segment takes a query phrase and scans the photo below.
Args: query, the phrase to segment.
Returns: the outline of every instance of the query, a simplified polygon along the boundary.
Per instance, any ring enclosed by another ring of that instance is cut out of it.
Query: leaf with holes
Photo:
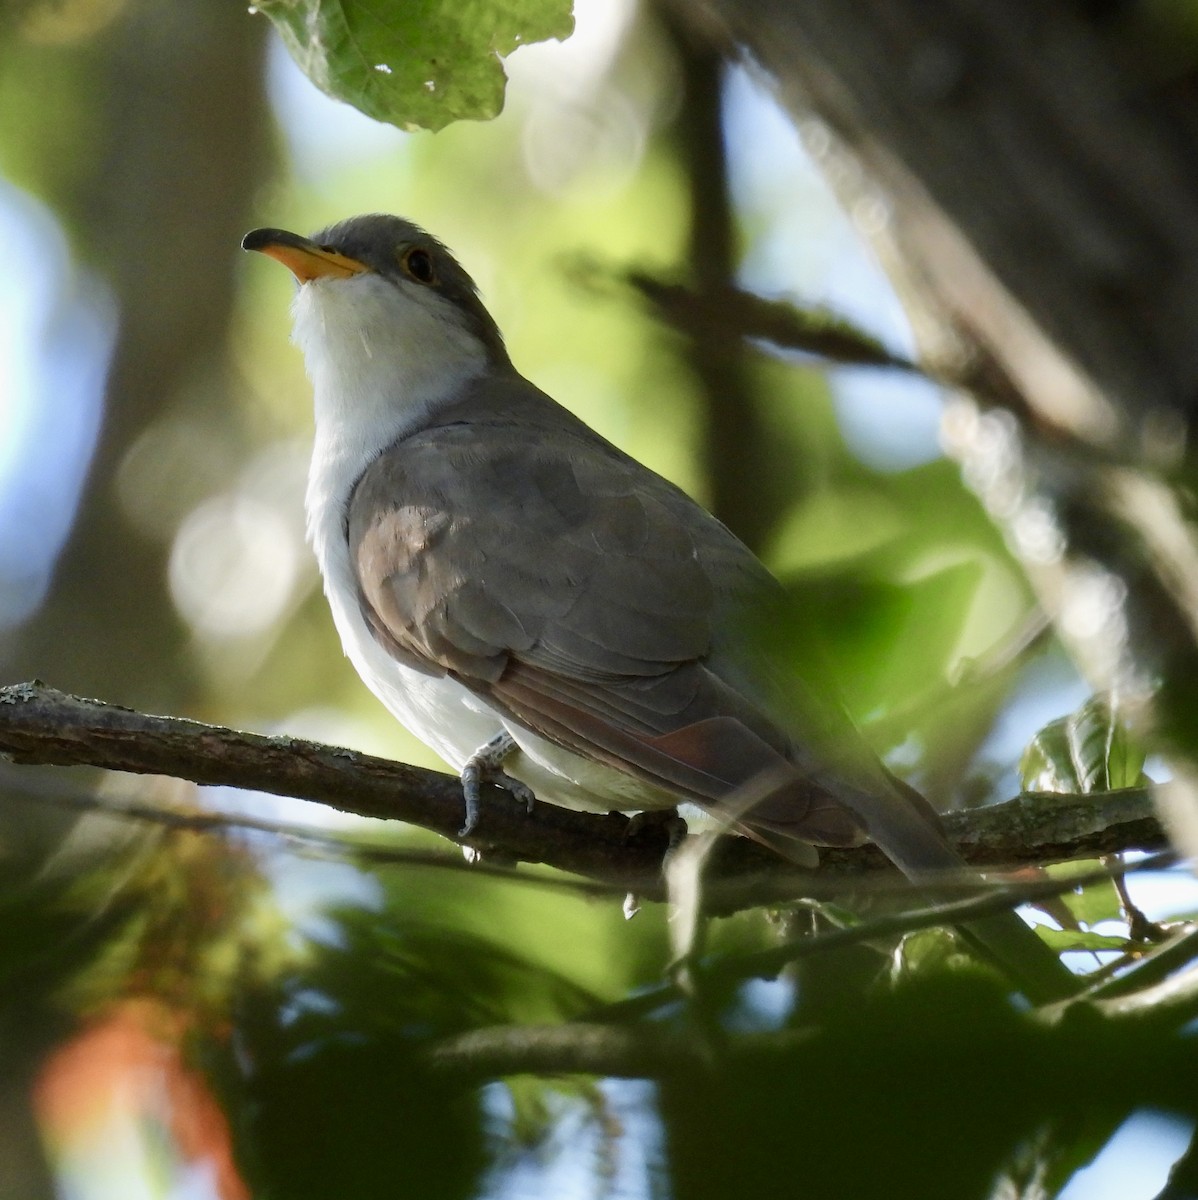
[[[435,131],[459,119],[490,120],[502,111],[506,76],[501,59],[523,44],[568,36],[574,31],[570,0],[258,0],[253,9],[272,20],[293,58],[316,86],[376,119],[406,129],[421,128]]]

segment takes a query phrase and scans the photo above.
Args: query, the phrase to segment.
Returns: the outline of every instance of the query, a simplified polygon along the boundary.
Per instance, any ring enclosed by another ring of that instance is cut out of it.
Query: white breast
[[[348,279],[317,280],[300,287],[294,306],[294,339],[302,348],[315,393],[316,433],[306,497],[308,532],[323,578],[325,592],[345,652],[364,682],[398,720],[459,772],[472,754],[505,728],[521,748],[504,766],[544,798],[573,807],[600,810],[669,806],[672,798],[626,775],[571,754],[504,718],[454,679],[423,674],[394,660],[376,641],[359,611],[355,571],[350,559],[345,523],[349,494],[367,466],[390,444],[427,423],[434,412],[487,367],[481,346],[464,331],[451,306],[432,304],[426,292],[416,304],[378,276],[366,274]]]
[[[472,754],[505,729],[521,749],[505,763],[505,769],[529,785],[540,798],[570,807],[605,812],[614,809],[632,810],[673,806],[677,799],[647,786],[631,776],[574,755],[502,716],[460,683],[450,677],[425,674],[396,661],[376,641],[360,612],[347,541],[339,514],[334,521],[310,513],[309,518],[326,593],[344,651],[367,686],[410,732],[428,745],[459,773]]]

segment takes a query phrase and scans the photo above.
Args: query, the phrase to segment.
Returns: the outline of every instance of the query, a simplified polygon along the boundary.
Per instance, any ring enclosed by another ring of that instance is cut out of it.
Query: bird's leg
[[[476,828],[479,819],[481,803],[480,792],[482,782],[492,783],[508,791],[531,812],[535,801],[534,793],[528,786],[502,770],[502,764],[518,746],[506,729],[487,742],[472,754],[460,773],[465,803],[465,824],[459,832],[459,836],[467,836]]]
[[[660,831],[665,832],[666,842],[661,861],[663,875],[671,857],[683,843],[688,833],[688,825],[676,806],[668,809],[646,810],[634,813],[629,817],[625,832],[625,839],[630,840]],[[623,913],[626,920],[634,917],[640,909],[640,896],[634,892],[628,892],[623,900]]]

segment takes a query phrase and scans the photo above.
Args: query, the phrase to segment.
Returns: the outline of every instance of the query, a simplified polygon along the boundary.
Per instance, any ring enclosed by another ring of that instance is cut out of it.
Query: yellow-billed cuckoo
[[[308,528],[342,646],[365,682],[400,721],[462,774],[469,829],[476,820],[480,779],[495,780],[529,802],[533,794],[576,808],[640,810],[692,800],[716,813],[753,789],[760,798],[736,822],[750,832],[828,846],[872,839],[913,880],[963,868],[921,797],[887,773],[836,707],[815,702],[792,680],[779,679],[754,631],[776,619],[782,590],[761,563],[731,532],[684,493],[610,444],[516,372],[471,279],[442,244],[406,220],[375,214],[342,221],[309,239],[277,229],[255,229],[242,244],[283,262],[301,284],[293,306],[294,328],[315,392],[315,442],[306,497]],[[1039,938],[1011,912],[970,928],[1034,999],[1065,994],[1073,979]]]

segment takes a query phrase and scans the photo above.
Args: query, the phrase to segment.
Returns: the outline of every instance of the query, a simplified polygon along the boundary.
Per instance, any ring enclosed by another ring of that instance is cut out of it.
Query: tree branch
[[[164,774],[203,784],[227,786],[301,798],[364,817],[400,820],[436,832],[454,842],[516,862],[541,863],[638,893],[646,900],[664,900],[661,864],[670,836],[661,822],[574,812],[541,802],[530,815],[503,790],[488,787],[479,828],[467,838],[457,836],[464,812],[459,781],[456,777],[306,740],[242,732],[174,717],[152,716],[95,700],[72,697],[36,682],[0,688],[0,752],[16,764],[83,765],[141,774]],[[980,866],[1039,863],[1168,846],[1145,791],[1136,789],[1102,795],[1025,797],[1003,804],[947,816],[945,827],[967,861]],[[873,846],[824,851],[818,872],[802,871],[744,838],[727,837],[712,856],[706,879],[707,910],[716,914],[797,897],[840,894],[887,867],[886,859]]]
[[[703,1066],[703,1047],[693,1038],[682,1038],[654,1025],[619,1025],[579,1022],[553,1026],[506,1025],[484,1028],[441,1040],[429,1049],[429,1062],[437,1071],[457,1079],[479,1082],[516,1074],[584,1074],[612,1078],[653,1078]]]

